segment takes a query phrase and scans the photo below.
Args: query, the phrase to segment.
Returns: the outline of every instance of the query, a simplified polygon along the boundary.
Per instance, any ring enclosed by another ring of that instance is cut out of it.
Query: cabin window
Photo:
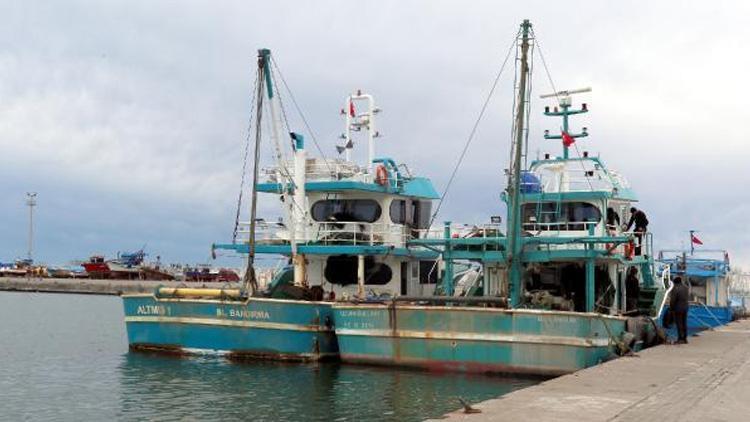
[[[436,261],[428,260],[419,261],[419,284],[436,284],[438,277],[439,269]]]
[[[406,199],[404,200],[395,200],[391,202],[390,211],[390,217],[392,222],[396,224],[401,224],[408,225],[416,229],[425,229],[429,228],[431,217],[431,210],[432,202],[428,201],[412,200]]]
[[[598,207],[589,203],[581,202],[564,202],[560,203],[550,202],[544,202],[540,203],[527,203],[522,206],[523,229],[536,231],[541,230],[586,230],[590,223],[598,223],[601,219],[601,213]]]
[[[381,216],[382,210],[377,201],[369,199],[328,199],[318,201],[314,203],[311,209],[312,218],[316,221],[320,221],[361,222],[372,223],[378,220]]]
[[[414,201],[414,221],[413,226],[417,229],[428,229],[430,225],[432,216],[431,212],[432,206],[432,201],[426,200]]]
[[[393,223],[398,224],[411,225],[413,221],[413,208],[411,200],[392,200],[390,207],[390,218]]]
[[[344,286],[357,284],[358,256],[341,255],[339,256],[331,256],[327,259],[324,274],[325,279],[330,283]],[[387,264],[375,261],[373,257],[367,256],[365,259],[365,285],[384,285],[389,283],[393,276],[391,268]]]

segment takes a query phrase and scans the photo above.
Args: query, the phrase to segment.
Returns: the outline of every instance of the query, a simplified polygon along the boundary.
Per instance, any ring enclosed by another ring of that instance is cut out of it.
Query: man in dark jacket
[[[637,268],[634,266],[629,269],[627,274],[625,286],[626,292],[626,307],[627,311],[632,311],[637,309],[640,288]]]
[[[635,248],[635,255],[641,255],[641,248],[643,240],[643,234],[647,231],[647,227],[649,223],[648,219],[644,211],[639,210],[634,207],[630,208],[631,215],[630,219],[624,231],[629,231],[632,226],[635,225],[634,234],[638,240],[637,245]]]
[[[687,317],[689,305],[689,289],[682,281],[680,277],[676,277],[673,281],[674,286],[670,294],[670,310],[673,314],[673,316],[678,332],[678,337],[677,344],[687,344]]]

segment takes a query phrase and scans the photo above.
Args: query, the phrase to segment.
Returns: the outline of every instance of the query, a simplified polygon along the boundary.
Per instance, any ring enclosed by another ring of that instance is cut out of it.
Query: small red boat
[[[89,261],[81,264],[91,279],[105,279],[109,278],[111,272],[109,267],[106,262],[104,256],[100,255],[95,255],[91,257],[90,256]]]

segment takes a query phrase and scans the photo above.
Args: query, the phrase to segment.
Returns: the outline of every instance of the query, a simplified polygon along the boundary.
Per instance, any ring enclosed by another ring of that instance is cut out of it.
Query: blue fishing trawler
[[[637,199],[627,180],[597,157],[578,152],[576,140],[588,136],[587,128],[575,133],[569,128],[569,117],[589,111],[586,104],[573,109],[571,95],[585,90],[556,92],[541,98],[555,97],[557,105],[543,114],[563,119],[560,133],[545,132],[545,139],[563,141],[562,156],[544,155],[525,168],[531,62],[534,39],[531,23],[524,21],[518,35],[515,54],[518,64],[511,161],[507,188],[502,197],[507,204],[507,235],[495,227],[476,226],[466,230],[445,222],[442,236],[410,239],[407,243],[411,250],[439,251],[440,284],[434,297],[403,296],[380,302],[338,301],[332,306],[340,357],[343,362],[409,366],[429,369],[557,375],[575,371],[653,342],[657,332],[654,320],[664,308],[666,273],[656,274],[649,233],[626,233],[618,222],[628,217],[628,211]],[[626,274],[639,278],[638,301],[627,307]],[[470,262],[474,269],[456,276],[456,264]]]
[[[733,309],[729,295],[731,278],[730,273],[730,265],[728,252],[724,250],[708,249],[695,250],[695,244],[702,244],[691,230],[690,235],[691,250],[661,250],[658,255],[658,261],[670,271],[672,278],[680,276],[690,290],[690,300],[687,325],[689,334],[727,324],[733,320]],[[666,306],[663,314],[669,313],[669,306]],[[674,327],[669,331],[675,331]]]
[[[262,358],[296,360],[316,360],[339,357],[332,306],[335,300],[382,300],[400,295],[420,295],[431,286],[419,280],[429,279],[438,252],[408,248],[408,242],[426,235],[433,200],[438,196],[429,179],[413,175],[407,166],[392,159],[375,157],[375,139],[381,135],[376,128],[376,117],[380,111],[371,95],[358,91],[348,96],[342,112],[345,127],[336,159],[308,158],[304,137],[282,127],[282,111],[270,51],[259,50],[255,116],[255,153],[250,221],[237,225],[234,242],[214,245],[214,251],[233,251],[248,256],[246,275],[240,288],[212,289],[160,288],[155,293],[123,296],[130,349],[180,353],[217,353],[233,358]],[[284,257],[288,264],[280,269],[268,284],[259,283],[254,269],[257,254]],[[257,193],[264,193],[281,203],[283,216],[277,221],[257,218]],[[261,171],[259,159],[262,140],[262,116],[269,116],[270,146],[276,159],[273,165]],[[355,144],[367,145],[365,162],[357,162],[352,157]]]

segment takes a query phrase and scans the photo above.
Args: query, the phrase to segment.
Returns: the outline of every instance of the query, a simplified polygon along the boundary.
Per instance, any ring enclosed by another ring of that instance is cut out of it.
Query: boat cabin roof
[[[618,172],[607,168],[598,157],[583,157],[566,159],[558,158],[533,161],[521,180],[521,191],[525,202],[548,200],[591,200],[604,198],[631,201],[636,201],[637,198],[626,178]]]

